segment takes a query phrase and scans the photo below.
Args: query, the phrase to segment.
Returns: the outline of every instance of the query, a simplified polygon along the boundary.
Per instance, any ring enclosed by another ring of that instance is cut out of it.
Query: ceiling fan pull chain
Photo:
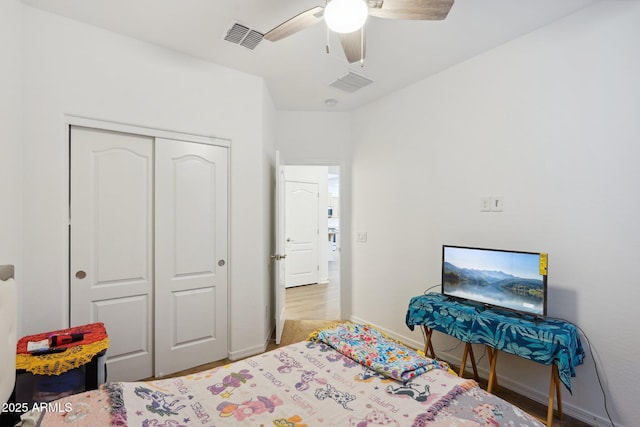
[[[329,54],[330,52],[329,36],[330,37],[329,31],[329,27],[325,25],[326,29],[326,53]],[[327,5],[329,1],[329,0],[326,0],[325,3],[325,9]]]
[[[329,33],[329,29],[327,26],[326,31],[326,53],[329,54],[330,52],[330,48],[329,39],[330,35]]]

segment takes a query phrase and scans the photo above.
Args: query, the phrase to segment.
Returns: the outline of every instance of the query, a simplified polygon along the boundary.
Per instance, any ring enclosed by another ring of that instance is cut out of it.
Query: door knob
[[[78,279],[84,279],[86,276],[86,272],[81,270],[80,270],[75,273],[75,277]]]
[[[218,265],[221,267],[225,265],[225,260],[222,260],[222,259],[218,261]]]

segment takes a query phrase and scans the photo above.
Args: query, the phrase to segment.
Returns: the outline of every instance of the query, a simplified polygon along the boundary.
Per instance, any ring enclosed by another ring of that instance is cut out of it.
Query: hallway
[[[328,266],[329,278],[329,283],[325,284],[313,284],[288,288],[286,290],[286,319],[293,320],[336,320],[340,318],[340,261],[339,256],[335,256],[334,261],[330,261]]]

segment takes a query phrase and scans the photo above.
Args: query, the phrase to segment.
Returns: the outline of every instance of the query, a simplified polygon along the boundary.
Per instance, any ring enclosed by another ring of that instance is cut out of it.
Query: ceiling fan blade
[[[455,0],[385,0],[383,1],[369,1],[369,15],[377,17],[391,19],[420,20],[441,20],[445,19]]]
[[[323,7],[317,6],[301,13],[288,20],[274,28],[265,34],[264,38],[273,42],[280,40],[304,29],[322,21],[323,17],[324,9]]]
[[[344,52],[349,63],[352,63],[360,61],[364,59],[366,54],[366,44],[364,38],[364,28],[351,33],[340,34],[340,39]]]

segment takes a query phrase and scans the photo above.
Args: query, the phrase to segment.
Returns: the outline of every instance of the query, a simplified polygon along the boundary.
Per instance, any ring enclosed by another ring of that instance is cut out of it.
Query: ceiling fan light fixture
[[[368,5],[362,0],[332,0],[325,6],[324,17],[327,26],[333,31],[339,33],[351,33],[361,28],[364,24],[368,15]]]

